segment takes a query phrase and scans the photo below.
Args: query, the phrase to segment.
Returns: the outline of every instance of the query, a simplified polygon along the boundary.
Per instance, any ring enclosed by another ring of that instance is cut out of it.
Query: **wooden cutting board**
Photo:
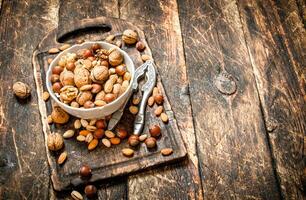
[[[159,124],[162,130],[162,136],[157,141],[157,147],[153,149],[147,149],[144,143],[134,148],[135,152],[134,156],[131,158],[124,157],[121,152],[124,147],[128,147],[127,140],[123,140],[121,144],[107,148],[100,143],[98,147],[92,151],[87,151],[87,145],[79,142],[74,138],[65,140],[65,146],[62,151],[54,153],[49,151],[45,142],[46,149],[48,160],[51,170],[51,177],[54,189],[58,191],[71,189],[73,187],[85,184],[78,174],[79,168],[84,164],[91,166],[93,174],[89,182],[92,182],[126,174],[169,162],[180,159],[186,156],[186,151],[174,115],[172,111],[159,76],[158,75],[157,86],[163,94],[165,100],[163,105],[166,113],[169,117],[169,122],[165,124],[153,114],[156,106],[152,107],[147,106],[146,111],[146,120],[143,132],[148,134],[148,126],[154,124]],[[142,65],[141,54],[151,55],[150,49],[145,39],[144,32],[127,21],[119,19],[103,17],[92,19],[85,19],[72,25],[69,30],[59,30],[55,29],[49,32],[43,39],[34,51],[32,59],[37,89],[39,106],[45,139],[52,132],[64,133],[65,130],[72,128],[75,118],[71,117],[70,121],[65,126],[51,125],[47,124],[47,116],[51,113],[54,102],[50,100],[46,102],[43,101],[42,96],[43,91],[47,91],[45,83],[45,75],[48,68],[47,58],[54,58],[56,54],[49,55],[48,50],[53,47],[59,47],[63,45],[60,41],[65,41],[65,43],[75,44],[77,39],[100,41],[105,39],[110,34],[117,35],[114,41],[121,40],[121,33],[126,29],[131,29],[137,31],[140,40],[144,42],[147,47],[143,53],[138,52],[134,46],[122,46],[122,49],[126,51],[131,57],[136,67]],[[133,129],[133,124],[134,116],[126,109],[119,125],[125,127],[130,134]],[[62,166],[59,166],[56,161],[60,153],[64,150],[68,152],[68,158]],[[160,150],[166,147],[171,147],[175,151],[169,156],[162,156]]]

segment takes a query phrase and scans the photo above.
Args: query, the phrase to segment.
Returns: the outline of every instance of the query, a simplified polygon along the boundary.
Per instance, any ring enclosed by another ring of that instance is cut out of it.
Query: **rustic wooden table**
[[[46,33],[57,26],[61,28],[69,26],[79,19],[97,17],[101,15],[125,19],[137,25],[144,30],[155,60],[188,151],[188,159],[182,162],[119,178],[98,185],[98,199],[302,199],[305,194],[305,131],[306,127],[305,98],[305,48],[306,44],[305,23],[306,17],[304,0],[264,1],[244,0],[177,0],[153,0],[149,1],[123,0],[76,1],[0,0],[1,13],[0,20],[1,53],[0,58],[0,136],[0,199],[68,199],[69,194],[54,192],[51,185],[36,95],[35,91],[27,102],[19,102],[11,92],[13,82],[20,80],[35,88],[31,59],[34,48]]]

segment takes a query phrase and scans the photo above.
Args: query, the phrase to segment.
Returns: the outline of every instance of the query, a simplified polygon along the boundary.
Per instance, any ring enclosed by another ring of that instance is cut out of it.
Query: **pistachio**
[[[105,136],[108,138],[114,138],[115,136],[115,135],[112,131],[108,130],[105,131]]]
[[[163,106],[159,106],[155,109],[154,113],[157,117],[158,116],[163,112]]]
[[[169,122],[168,121],[168,117],[167,114],[163,113],[161,113],[160,116],[161,120],[165,123]]]
[[[71,193],[71,197],[75,200],[83,200],[83,196],[77,191],[72,191]]]
[[[97,128],[96,127],[91,125],[87,125],[86,128],[86,130],[91,131],[95,131]]]
[[[62,52],[63,51],[70,47],[72,45],[68,44],[65,44],[63,45],[59,48]]]
[[[134,155],[134,150],[129,148],[126,148],[122,149],[122,152],[124,156],[131,157]]]
[[[103,142],[104,146],[109,147],[107,148],[111,147],[111,143],[108,139],[104,138],[103,140],[102,138],[102,144]]]
[[[151,108],[153,106],[155,101],[154,102],[154,97],[152,96],[151,97],[150,96],[148,100],[148,104]]]
[[[74,128],[76,129],[80,129],[82,124],[81,125],[81,121],[78,119],[76,119],[74,123]]]
[[[146,134],[142,134],[144,135],[139,136],[139,141],[143,142],[144,141],[147,139],[147,135]]]
[[[76,139],[81,142],[84,142],[86,138],[86,137],[82,135],[78,135]]]
[[[87,134],[87,136],[85,138],[85,142],[89,143],[93,140],[93,136],[92,133],[91,133]]]
[[[83,119],[81,119],[80,122],[83,127],[86,128],[87,125],[89,124],[87,120]]]
[[[75,132],[73,132],[75,131],[71,129],[66,131],[65,131],[63,135],[63,138],[67,139],[73,137]]]
[[[49,49],[48,53],[51,54],[55,54],[59,52],[60,50],[57,48],[53,48]]]

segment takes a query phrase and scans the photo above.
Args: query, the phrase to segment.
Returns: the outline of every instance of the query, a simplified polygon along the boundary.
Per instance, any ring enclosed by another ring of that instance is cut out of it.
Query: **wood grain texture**
[[[189,158],[186,162],[169,166],[148,172],[146,172],[129,177],[128,182],[128,193],[130,199],[202,199],[201,183],[198,168],[198,161],[196,153],[196,143],[191,113],[190,101],[188,91],[188,83],[184,58],[184,53],[178,15],[178,11],[177,2],[173,0],[169,1],[129,1],[123,0],[119,2],[120,8],[120,17],[130,21],[139,26],[144,30],[148,43],[152,50],[153,57],[160,73],[164,87],[175,115],[185,143],[187,148]]]
[[[53,21],[50,15],[54,6],[55,1],[3,1],[1,6],[0,27],[0,44],[2,52],[0,56],[0,66],[1,70],[0,77],[1,81],[0,94],[0,133],[1,137],[0,148],[0,199],[47,199],[49,191],[49,171],[44,148],[44,141],[41,124],[39,122],[40,117],[37,106],[37,98],[31,63],[31,54],[38,42],[46,32],[48,28],[54,26]],[[32,89],[31,97],[24,101],[17,100],[11,91],[14,81],[22,81],[30,85]]]
[[[183,36],[188,75],[190,82],[190,94],[196,133],[199,158],[204,196],[207,199],[280,199],[279,192],[272,164],[271,155],[267,141],[265,126],[262,115],[251,63],[249,57],[236,2],[232,0],[220,1],[181,1],[179,3],[179,10]]]
[[[240,1],[239,6],[242,21],[251,59],[265,121],[273,154],[274,162],[281,187],[282,197],[285,199],[302,199],[305,192],[302,181],[305,165],[305,153],[304,155],[306,126],[305,101],[304,97],[305,93],[305,63],[306,59],[305,54],[306,38],[305,31],[302,20],[299,15],[298,7],[295,1],[264,1],[260,2],[248,1]]]

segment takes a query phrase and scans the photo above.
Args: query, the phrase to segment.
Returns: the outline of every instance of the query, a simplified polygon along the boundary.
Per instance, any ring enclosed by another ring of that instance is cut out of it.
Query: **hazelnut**
[[[54,68],[53,66],[52,73],[53,74],[54,74],[61,75],[59,74],[63,71],[63,67],[59,66],[55,66]]]
[[[70,104],[70,106],[75,108],[79,108],[79,104],[75,101],[72,101]]]
[[[95,100],[103,100],[104,101],[106,93],[102,90],[103,91],[101,91],[96,95]]]
[[[91,169],[88,165],[84,165],[80,168],[79,173],[82,178],[89,178],[91,175]]]
[[[98,130],[97,128],[94,132],[94,137],[97,139],[101,139],[104,135],[104,130],[100,128]]]
[[[31,88],[26,84],[22,82],[17,82],[13,84],[13,91],[18,98],[24,99],[28,97],[31,93]]]
[[[140,141],[139,142],[139,137],[136,135],[131,135],[128,140],[129,145],[132,146],[137,146],[138,145]]]
[[[111,101],[115,100],[115,95],[111,93],[109,93],[105,95],[105,101],[108,103],[113,102]]]
[[[83,53],[83,57],[86,58],[90,57],[91,55],[92,57],[92,53],[89,49],[85,49]]]
[[[59,82],[55,82],[54,84],[53,82],[52,88],[55,93],[60,93],[61,87],[62,89],[62,84]]]
[[[84,190],[85,194],[88,198],[92,198],[96,196],[97,190],[97,188],[93,185],[87,185]]]
[[[57,151],[61,149],[63,147],[64,143],[62,135],[58,133],[51,133],[53,134],[49,134],[47,138],[47,145],[49,150],[53,151]]]
[[[92,93],[89,91],[82,91],[84,92],[80,92],[76,98],[77,104],[78,102],[80,106],[81,105],[83,106],[85,103],[86,102],[91,100],[92,98]]]
[[[91,92],[95,94],[100,92],[102,90],[102,86],[99,84],[95,83],[91,85],[93,86],[92,87]]]
[[[60,76],[57,74],[52,74],[51,77],[51,82],[54,83],[60,81]]]
[[[103,66],[95,66],[92,70],[90,76],[92,81],[99,83],[103,83],[108,77],[109,76],[108,69],[107,67]]]
[[[127,44],[133,44],[137,42],[138,35],[135,31],[128,29],[124,31],[122,36],[122,40]]]
[[[109,66],[109,65],[108,61],[104,60],[102,60],[100,65],[104,66],[108,68]]]
[[[69,85],[67,86],[63,86],[65,87],[61,88],[60,92],[60,96],[61,100],[63,100],[65,102],[70,102],[76,98],[78,94],[78,89],[76,87]]]
[[[90,76],[90,72],[87,69],[83,68],[76,68],[74,71],[74,79],[75,85],[79,88],[83,86],[84,85],[90,84],[91,82]]]
[[[160,94],[158,94],[154,96],[154,99],[157,104],[162,104],[164,100],[162,95]]]
[[[95,126],[96,124],[97,129],[102,129],[106,128],[105,120],[101,119],[99,120],[97,120]]]
[[[121,128],[117,128],[116,132],[117,136],[121,139],[123,139],[127,137],[127,131],[125,129]]]
[[[140,41],[139,40],[136,44],[136,49],[141,52],[145,49],[145,45]]]
[[[91,49],[94,53],[95,52],[99,49],[101,49],[101,45],[96,43],[95,45],[94,43],[91,47]]]
[[[151,137],[156,137],[160,136],[161,132],[161,130],[159,126],[158,125],[154,125],[150,127],[149,130]]]
[[[122,63],[123,61],[123,57],[119,51],[117,50],[113,50],[115,51],[112,51],[108,58],[109,59],[109,63],[113,66],[116,66]]]
[[[120,75],[121,76],[122,76],[126,73],[127,69],[125,64],[120,64],[122,65],[118,65],[115,69],[116,74]]]
[[[156,139],[152,137],[147,138],[145,141],[145,145],[146,143],[147,148],[154,148],[156,145]]]
[[[75,66],[74,62],[69,62],[68,64],[67,62],[66,69],[73,72],[75,68]]]
[[[51,114],[52,119],[54,123],[63,124],[67,123],[69,119],[69,114],[68,114],[61,108],[57,106],[56,105],[53,109],[52,113]]]
[[[83,106],[85,107],[83,108],[92,108],[96,105],[91,101],[86,101]]]
[[[60,81],[63,86],[68,85],[72,85],[72,86],[76,85],[74,83],[74,73],[70,71],[66,70],[64,71],[60,74]]]

